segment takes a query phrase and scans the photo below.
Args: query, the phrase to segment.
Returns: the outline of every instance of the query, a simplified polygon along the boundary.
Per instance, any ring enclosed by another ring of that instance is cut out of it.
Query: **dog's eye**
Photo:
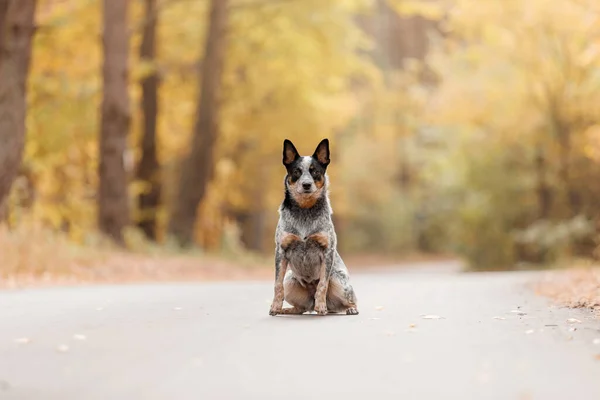
[[[294,169],[292,172],[292,178],[294,179],[298,179],[302,175],[302,171],[301,173],[300,169]]]

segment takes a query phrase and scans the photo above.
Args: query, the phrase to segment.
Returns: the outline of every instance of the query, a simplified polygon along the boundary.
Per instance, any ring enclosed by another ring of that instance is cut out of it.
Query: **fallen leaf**
[[[194,357],[196,358],[192,359],[192,365],[197,366],[201,366],[203,365],[203,361],[202,358],[198,357]]]
[[[80,341],[86,340],[86,336],[82,334],[77,334],[73,335],[73,337],[75,340],[82,340]]]
[[[571,318],[567,319],[567,322],[570,323],[581,323],[582,321],[578,319],[574,318]]]
[[[413,323],[411,323],[410,325],[409,323],[409,328],[415,328],[417,325]]]
[[[376,305],[375,310],[380,311],[381,311],[385,308],[382,306],[377,306]]]
[[[484,371],[477,374],[479,375],[477,376],[480,383],[486,383],[490,381],[490,374],[487,372]]]
[[[27,344],[31,342],[31,339],[27,338],[17,338],[19,339],[15,339],[14,342],[20,344]]]
[[[425,315],[421,317],[424,319],[441,319],[444,318],[437,315]]]
[[[57,346],[56,350],[59,352],[64,353],[68,352],[69,351],[69,347],[66,345],[62,344],[62,345]]]

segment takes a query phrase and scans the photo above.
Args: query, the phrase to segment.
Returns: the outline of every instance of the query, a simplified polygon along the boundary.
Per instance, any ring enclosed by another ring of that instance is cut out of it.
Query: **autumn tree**
[[[204,46],[204,57],[199,70],[199,89],[196,112],[196,121],[194,126],[189,155],[183,164],[179,180],[173,213],[169,223],[169,234],[176,238],[180,244],[186,246],[192,244],[198,206],[205,196],[207,188],[213,173],[214,148],[219,129],[218,116],[219,109],[221,81],[226,42],[226,28],[228,17],[229,0],[212,0],[208,25],[208,30]]]
[[[129,223],[128,179],[126,165],[127,140],[130,123],[130,109],[128,89],[128,67],[129,37],[127,21],[129,0],[104,0],[103,23],[104,27],[103,38],[103,53],[104,57],[103,72],[103,96],[101,110],[99,177],[98,208],[98,220],[100,230],[118,242],[123,242],[123,230]]]
[[[37,0],[2,0],[0,4],[0,214],[2,214],[4,200],[8,194],[21,162],[25,139],[26,129],[25,123],[27,99],[26,94],[26,86],[32,50],[32,40],[35,29],[34,20]]]
[[[140,54],[142,62],[147,63],[150,71],[141,81],[142,95],[142,137],[140,143],[141,158],[137,170],[137,179],[144,183],[142,191],[138,196],[139,217],[138,226],[150,240],[156,240],[157,223],[156,218],[160,201],[161,191],[160,168],[157,156],[157,136],[158,98],[159,76],[156,66],[156,37],[158,13],[156,0],[145,0],[145,13]]]

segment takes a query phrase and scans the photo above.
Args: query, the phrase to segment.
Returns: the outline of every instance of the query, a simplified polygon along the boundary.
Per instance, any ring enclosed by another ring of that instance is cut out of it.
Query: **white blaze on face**
[[[310,167],[312,163],[312,157],[308,156],[303,156],[300,163],[301,167],[302,175],[298,182],[296,189],[298,192],[304,195],[305,193],[303,186],[304,183],[309,183],[313,184],[313,180],[310,174]]]
[[[312,163],[312,157],[310,156],[306,156],[302,157],[302,161],[301,161],[303,173],[305,171],[309,171],[310,166]]]

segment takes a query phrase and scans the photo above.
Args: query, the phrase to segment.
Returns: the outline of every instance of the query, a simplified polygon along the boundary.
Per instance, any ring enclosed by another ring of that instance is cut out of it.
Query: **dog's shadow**
[[[281,318],[289,320],[292,319],[301,320],[305,320],[314,318],[317,319],[331,317],[352,317],[357,315],[351,315],[343,313],[329,313],[325,315],[320,315],[316,313],[305,313],[303,314],[279,314],[273,317],[277,319],[281,319]]]

